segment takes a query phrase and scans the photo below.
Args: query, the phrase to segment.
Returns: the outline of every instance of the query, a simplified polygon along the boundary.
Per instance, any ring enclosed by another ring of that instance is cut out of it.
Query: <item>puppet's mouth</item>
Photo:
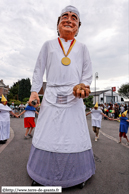
[[[67,25],[63,27],[72,28],[71,26]]]

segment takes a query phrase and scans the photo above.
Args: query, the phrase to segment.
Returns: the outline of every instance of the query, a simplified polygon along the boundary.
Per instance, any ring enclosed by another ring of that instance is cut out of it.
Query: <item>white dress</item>
[[[6,105],[4,105],[0,103],[0,140],[4,140],[9,139],[10,135],[10,111],[12,111],[12,109]]]

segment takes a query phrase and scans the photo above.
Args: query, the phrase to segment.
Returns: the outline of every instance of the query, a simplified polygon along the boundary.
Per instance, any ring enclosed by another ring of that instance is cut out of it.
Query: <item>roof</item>
[[[0,80],[0,87],[9,88],[9,86],[6,86],[3,81],[4,80]]]
[[[92,92],[88,95],[93,96],[91,95],[95,96],[99,96],[99,95],[108,91],[111,91],[111,89],[107,89],[109,90],[104,90],[93,92]]]
[[[0,79],[0,87],[5,87],[5,85]]]

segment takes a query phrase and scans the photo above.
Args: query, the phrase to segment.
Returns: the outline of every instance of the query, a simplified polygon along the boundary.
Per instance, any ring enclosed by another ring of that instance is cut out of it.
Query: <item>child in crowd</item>
[[[126,118],[127,112],[126,110],[125,112],[123,112],[120,118],[116,119],[111,119],[114,120],[120,120],[119,135],[120,140],[119,141],[118,143],[121,143],[122,137],[123,135],[124,139],[125,137],[127,141],[126,145],[129,145],[129,140],[126,134],[127,134],[129,125],[129,121],[127,117]]]
[[[98,108],[98,103],[97,101],[94,107],[91,111],[86,114],[86,116],[90,114],[91,114],[92,122],[92,124],[93,130],[96,135],[95,138],[95,140],[96,142],[99,137],[99,130],[101,127],[101,125],[102,115],[110,120],[111,120],[108,116],[103,113],[101,109]]]
[[[19,114],[18,116],[22,116],[20,115],[24,114],[24,127],[27,128],[25,134],[24,138],[27,139],[30,137],[32,137],[32,134],[31,133],[33,129],[35,126],[35,119],[34,121],[35,117],[35,113],[38,115],[39,114],[33,106],[27,105],[24,111]]]

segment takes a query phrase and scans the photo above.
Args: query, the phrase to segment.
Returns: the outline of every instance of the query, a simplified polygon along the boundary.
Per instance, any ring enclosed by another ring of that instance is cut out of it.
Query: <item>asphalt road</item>
[[[102,124],[100,136],[99,140],[96,143],[94,140],[94,134],[92,130],[91,123],[90,114],[87,118],[90,133],[93,149],[95,159],[96,167],[96,171],[95,175],[90,178],[86,183],[85,187],[81,191],[77,186],[65,189],[63,189],[63,193],[74,194],[84,194],[82,193],[89,194],[129,194],[129,146],[125,145],[126,141],[124,138],[122,144],[118,144],[117,141],[119,140],[118,136],[119,132],[119,123],[116,121],[102,120]],[[25,131],[23,123],[23,118],[11,118],[11,137],[5,145],[0,145],[0,186],[30,186],[32,181],[28,175],[26,170],[26,166],[28,159],[31,146],[32,139],[24,140],[24,135]],[[128,135],[129,138],[129,132]]]

